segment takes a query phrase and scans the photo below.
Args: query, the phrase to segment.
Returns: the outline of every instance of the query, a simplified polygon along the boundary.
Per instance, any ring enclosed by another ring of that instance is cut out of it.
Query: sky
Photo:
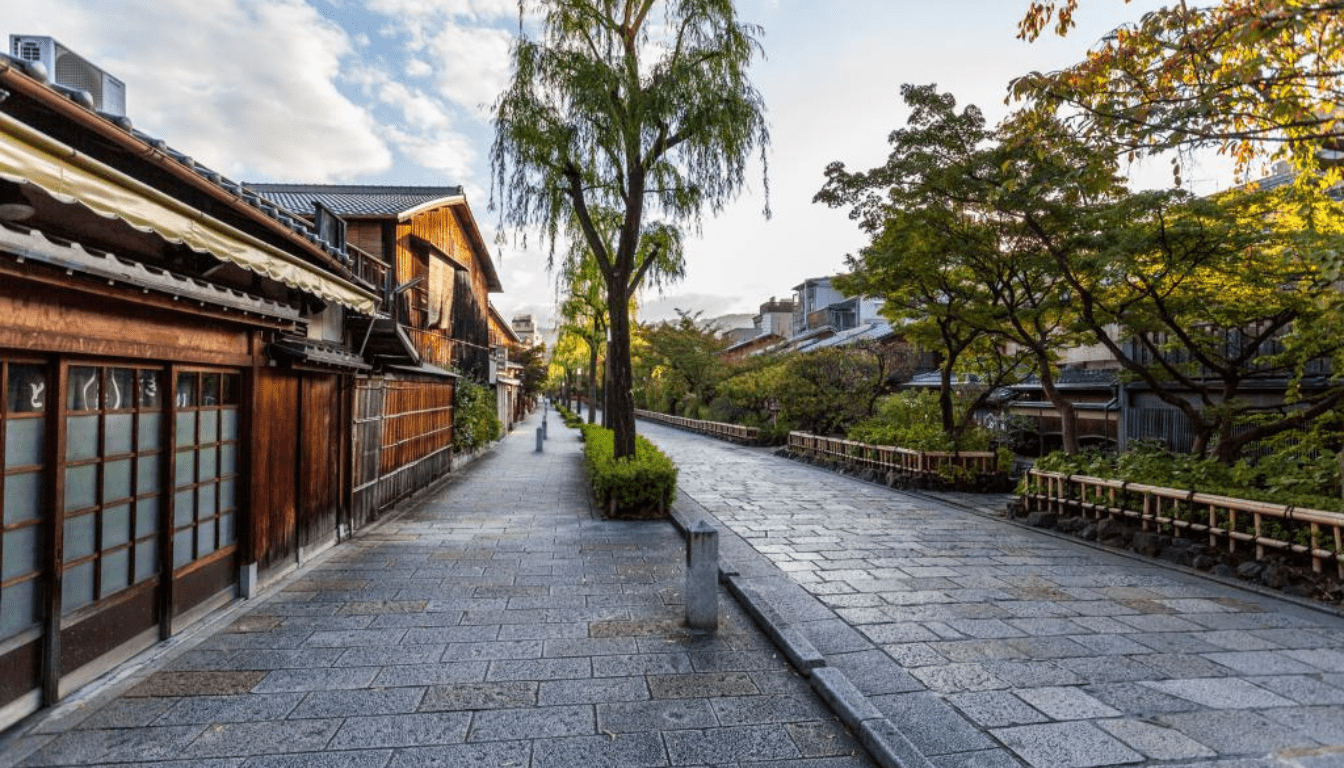
[[[4,4],[0,33],[48,35],[127,83],[127,112],[137,128],[239,181],[463,186],[497,264],[505,291],[491,298],[504,317],[530,312],[547,328],[554,319],[556,290],[543,248],[504,226],[490,206],[491,105],[510,78],[509,48],[519,29],[519,0],[31,0]],[[640,319],[658,321],[682,309],[712,317],[753,313],[771,297],[787,297],[802,280],[843,272],[845,255],[862,247],[865,239],[845,212],[812,203],[828,163],[838,160],[855,170],[881,165],[888,151],[886,136],[904,123],[900,85],[931,83],[982,109],[992,123],[1007,114],[1007,83],[1023,73],[1058,69],[1080,59],[1106,32],[1160,5],[1159,0],[1083,0],[1077,29],[1064,39],[1046,35],[1032,44],[1015,39],[1016,26],[1029,0],[739,0],[739,19],[762,27],[765,58],[753,64],[752,79],[764,97],[772,138],[768,164],[770,219],[766,219],[761,167],[752,168],[749,187],[723,212],[686,237],[686,278],[643,299]],[[1227,186],[1231,177],[1223,167],[1185,169],[1186,185],[1199,192]],[[1161,186],[1170,175],[1165,162],[1151,161],[1132,172],[1137,186]]]

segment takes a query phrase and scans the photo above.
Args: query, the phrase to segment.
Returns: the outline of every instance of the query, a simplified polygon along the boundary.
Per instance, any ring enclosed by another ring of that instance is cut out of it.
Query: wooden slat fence
[[[752,444],[758,443],[760,439],[757,428],[728,423],[690,419],[656,412],[636,409],[635,413],[637,417],[731,441]]]
[[[1143,530],[1207,535],[1210,547],[1225,547],[1229,552],[1250,551],[1245,545],[1253,546],[1255,560],[1263,560],[1269,551],[1310,556],[1313,572],[1322,573],[1326,563],[1333,561],[1339,578],[1344,579],[1344,514],[1108,479],[1031,470],[1028,474],[1028,492],[1022,496],[1028,511],[1079,512],[1097,519],[1122,517],[1140,520]]]
[[[933,452],[919,451],[893,446],[870,444],[839,438],[832,438],[797,431],[789,433],[788,446],[791,450],[813,458],[822,458],[860,468],[888,472],[894,471],[903,475],[923,479],[945,479],[950,475],[971,478],[998,474],[998,458],[995,452]]]
[[[355,422],[354,426],[353,523],[357,528],[372,520],[381,509],[431,482],[452,467],[453,384],[379,379],[359,379],[356,384]]]

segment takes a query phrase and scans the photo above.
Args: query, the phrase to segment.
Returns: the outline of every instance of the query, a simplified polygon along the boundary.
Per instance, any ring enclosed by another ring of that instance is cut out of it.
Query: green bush
[[[595,498],[604,509],[610,510],[614,501],[614,515],[618,517],[646,517],[663,516],[675,497],[678,468],[671,460],[644,437],[636,436],[636,453],[634,457],[614,459],[614,436],[611,430],[595,425],[584,424],[581,428],[585,443],[584,453]]]
[[[494,390],[487,386],[464,378],[457,382],[454,398],[454,417],[453,448],[455,452],[469,452],[498,439],[502,431],[502,426],[497,414],[497,402]]]
[[[920,451],[993,451],[992,433],[985,429],[973,426],[962,435],[960,440],[954,440],[943,431],[937,392],[906,391],[882,398],[877,405],[875,415],[853,425],[847,432],[848,439],[876,445],[890,445]]]

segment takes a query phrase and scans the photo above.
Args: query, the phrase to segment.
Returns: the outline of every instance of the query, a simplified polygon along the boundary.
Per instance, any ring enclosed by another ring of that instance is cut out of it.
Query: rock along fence
[[[787,447],[790,452],[805,458],[824,461],[884,476],[889,485],[915,483],[923,485],[981,485],[1004,481],[1005,475],[998,470],[998,458],[995,452],[937,452],[919,451],[893,446],[869,444],[840,438],[831,438],[796,431],[789,434]]]
[[[1313,572],[1322,573],[1326,563],[1334,561],[1337,577],[1344,580],[1344,514],[1101,478],[1030,470],[1022,500],[1028,512],[1079,513],[1097,519],[1131,518],[1139,521],[1143,530],[1183,534],[1207,535],[1209,547],[1225,547],[1229,553],[1249,554],[1252,547],[1256,561],[1264,560],[1269,552],[1309,556]]]
[[[754,445],[760,443],[760,434],[757,428],[727,423],[690,419],[656,412],[636,409],[635,414],[638,418],[649,420],[735,442]]]

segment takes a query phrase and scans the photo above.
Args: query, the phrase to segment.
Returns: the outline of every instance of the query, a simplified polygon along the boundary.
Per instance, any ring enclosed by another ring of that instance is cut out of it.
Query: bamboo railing
[[[990,452],[934,452],[918,451],[892,446],[870,444],[839,438],[830,438],[797,431],[789,433],[788,448],[814,458],[822,458],[862,468],[888,472],[893,471],[909,476],[928,479],[937,478],[946,479],[950,476],[974,477],[998,474],[997,454]]]
[[[1327,562],[1334,561],[1338,578],[1344,579],[1344,514],[1102,478],[1068,475],[1032,470],[1027,475],[1027,492],[1022,499],[1028,511],[1079,512],[1095,519],[1124,517],[1139,520],[1143,530],[1166,531],[1207,535],[1210,547],[1225,547],[1228,552],[1237,553],[1239,545],[1254,547],[1255,560],[1263,560],[1269,551],[1310,556],[1313,572],[1322,573]]]
[[[757,428],[727,423],[690,419],[656,412],[636,409],[635,413],[636,417],[649,420],[731,441],[753,444],[759,443],[759,432]]]

